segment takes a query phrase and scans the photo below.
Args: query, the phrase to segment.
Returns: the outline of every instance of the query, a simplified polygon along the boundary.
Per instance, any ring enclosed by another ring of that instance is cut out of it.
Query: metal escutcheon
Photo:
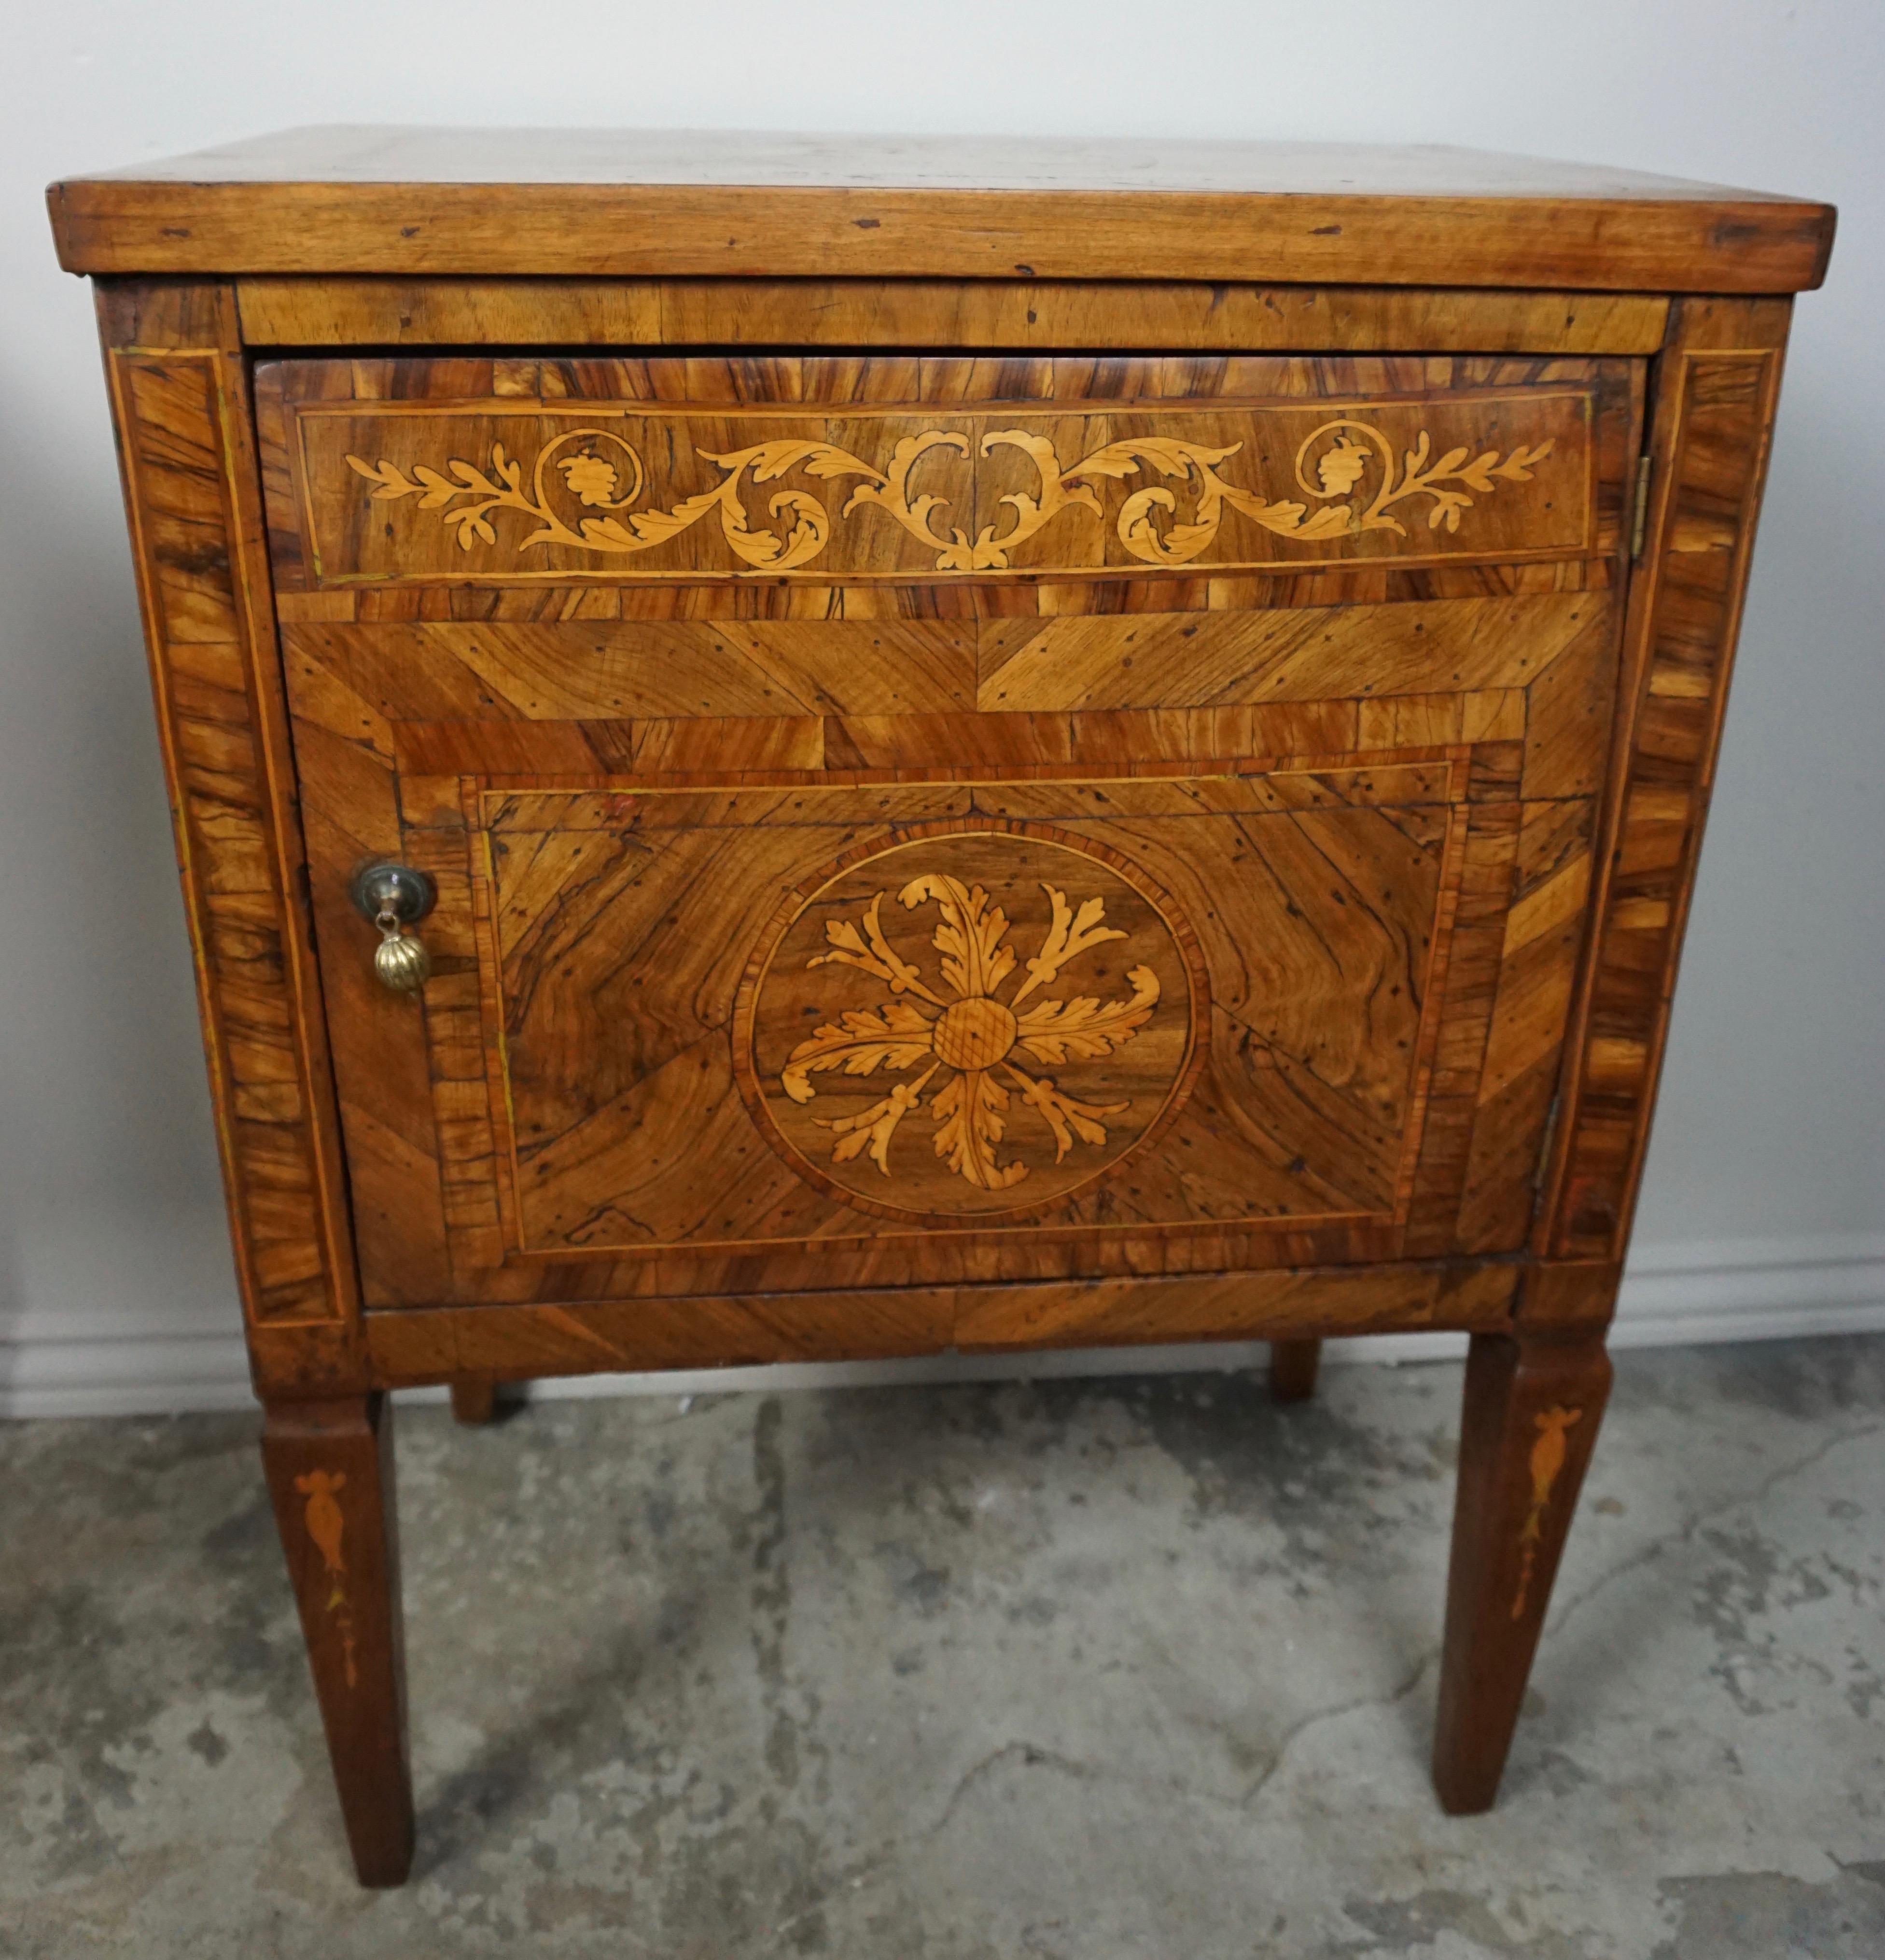
[[[429,956],[418,938],[407,936],[404,928],[425,918],[436,904],[436,886],[426,873],[395,862],[376,861],[359,868],[350,882],[349,897],[355,909],[378,928],[382,937],[374,956],[376,975],[384,985],[397,992],[417,994],[431,973]]]

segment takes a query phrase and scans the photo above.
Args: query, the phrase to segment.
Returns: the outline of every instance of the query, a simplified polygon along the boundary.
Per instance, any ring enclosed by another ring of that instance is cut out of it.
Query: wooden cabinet
[[[1261,148],[959,158],[906,189],[907,158],[724,150],[544,137],[495,186],[441,133],[390,138],[400,180],[366,182],[342,131],[53,188],[62,251],[98,288],[269,1464],[361,1876],[396,1882],[409,1860],[387,1389],[443,1380],[474,1418],[496,1381],[590,1370],[1239,1336],[1275,1341],[1279,1393],[1307,1392],[1322,1335],[1434,1327],[1473,1335],[1435,1777],[1451,1809],[1491,1803],[1608,1376],[1603,1356],[1711,776],[1793,289],[1817,282],[1831,231],[1823,206],[1495,159],[1380,160],[1375,185]],[[357,889],[377,864],[431,902],[422,916]],[[702,263],[704,211],[730,242]]]
[[[847,1319],[851,1289],[1188,1274],[1517,1250],[1524,1241],[1571,991],[1616,668],[1625,507],[1641,421],[1643,362],[884,358],[514,362],[295,361],[260,365],[255,385],[286,684],[365,1304],[369,1308],[829,1290],[814,1319],[831,1347],[868,1351],[883,1336]],[[374,984],[371,926],[349,912],[350,867],[374,854],[418,865],[438,883],[423,1008]],[[938,1297],[910,1328],[917,1345],[1011,1338],[1014,1310],[985,1308],[966,1329]]]

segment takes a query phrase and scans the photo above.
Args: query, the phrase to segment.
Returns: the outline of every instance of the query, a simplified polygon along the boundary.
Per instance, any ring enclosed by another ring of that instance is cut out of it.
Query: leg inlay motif
[[[321,1554],[330,1581],[326,1610],[333,1618],[342,1644],[345,1680],[349,1688],[358,1685],[352,1615],[345,1583],[346,1573],[342,1548],[345,1518],[335,1495],[347,1482],[345,1474],[316,1471],[295,1478],[295,1488],[306,1498],[304,1521],[308,1534]]]
[[[1583,1411],[1575,1408],[1555,1407],[1536,1414],[1533,1423],[1539,1433],[1530,1453],[1529,1468],[1532,1486],[1532,1501],[1520,1535],[1522,1558],[1519,1582],[1510,1615],[1514,1621],[1523,1619],[1535,1570],[1538,1547],[1542,1541],[1543,1519],[1568,1453],[1565,1432],[1579,1421]]]

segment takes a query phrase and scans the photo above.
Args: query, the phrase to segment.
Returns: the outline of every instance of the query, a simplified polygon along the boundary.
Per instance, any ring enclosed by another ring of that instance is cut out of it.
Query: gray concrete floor
[[[399,1459],[421,1850],[406,1889],[371,1895],[353,1887],[247,1418],[26,1424],[0,1431],[0,1953],[38,1956],[670,1956],[845,1955],[860,1960],[1216,1960],[1216,1956],[1520,1955],[1557,1960],[1885,1955],[1885,1340],[1625,1354],[1498,1810],[1478,1821],[1444,1818],[1425,1781],[1457,1415],[1457,1367],[1331,1370],[1313,1405],[1273,1410],[1259,1376],[1205,1376],[535,1405],[491,1430],[457,1430],[439,1408],[400,1411]]]

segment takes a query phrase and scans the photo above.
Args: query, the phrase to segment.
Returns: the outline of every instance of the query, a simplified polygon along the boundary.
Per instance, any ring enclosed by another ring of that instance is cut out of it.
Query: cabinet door
[[[257,374],[282,628],[322,964],[368,1300],[375,1306],[697,1294],[1238,1269],[1514,1250],[1524,1241],[1571,995],[1614,698],[1623,511],[1641,378],[1629,361],[916,360],[280,362]],[[375,985],[372,928],[346,907],[348,875],[367,858],[403,858],[437,879],[433,978],[417,1002]]]

